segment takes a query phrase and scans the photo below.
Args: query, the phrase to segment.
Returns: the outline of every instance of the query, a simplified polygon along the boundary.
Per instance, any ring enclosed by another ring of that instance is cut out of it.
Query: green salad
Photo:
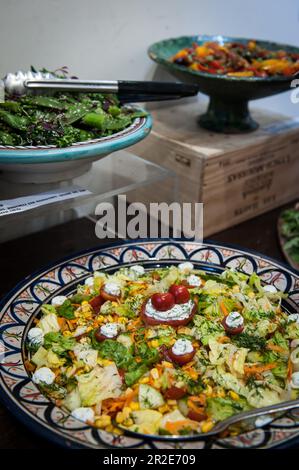
[[[78,142],[83,142],[111,135],[129,127],[136,118],[145,116],[146,112],[135,110],[121,106],[116,95],[59,93],[54,96],[41,95],[29,96],[15,96],[6,94],[4,103],[0,103],[0,146],[46,146],[51,145],[59,147],[66,147]]]
[[[285,240],[284,246],[283,247],[290,257],[295,263],[299,264],[299,206],[297,203],[297,207],[293,209],[289,209],[284,211],[281,216],[282,222],[281,228],[281,232]]]
[[[229,268],[220,275],[197,270],[191,262],[185,262],[178,265],[147,270],[141,265],[135,264],[112,273],[95,272],[69,296],[58,295],[40,309],[42,313],[27,333],[27,347],[28,357],[26,364],[34,382],[48,396],[75,418],[108,432],[121,433],[125,430],[152,435],[191,435],[210,432],[218,422],[245,411],[275,404],[299,397],[299,314],[285,312],[281,304],[285,294],[272,285],[264,285],[256,273],[249,275]]]

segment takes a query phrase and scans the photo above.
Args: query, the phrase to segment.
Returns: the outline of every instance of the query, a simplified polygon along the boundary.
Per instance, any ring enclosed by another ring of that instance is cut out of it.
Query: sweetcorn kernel
[[[168,404],[167,404],[160,406],[158,409],[159,412],[163,414],[171,410],[170,409],[170,408]]]
[[[160,380],[154,380],[153,385],[156,389],[160,389],[161,388],[161,384]]]
[[[115,428],[112,424],[110,425],[108,425],[105,429],[105,431],[112,433],[114,432]]]
[[[145,378],[141,378],[139,381],[140,384],[145,384],[149,382],[149,377],[143,377]]]
[[[250,291],[248,294],[249,299],[250,298],[254,298],[255,296],[254,292]]]
[[[212,421],[206,421],[202,423],[201,427],[201,431],[204,433],[208,432],[212,429],[214,425]]]
[[[189,372],[189,376],[190,376],[192,380],[196,380],[198,379],[198,375],[200,375],[194,370],[190,370]]]
[[[124,419],[125,419],[124,416],[123,412],[118,412],[116,416],[116,422],[119,424],[123,423]]]
[[[207,396],[211,397],[213,393],[213,390],[211,386],[209,385],[207,385],[206,390],[205,388],[204,392]]]
[[[139,403],[135,402],[131,402],[130,407],[130,408],[132,411],[136,411],[140,409],[140,407]]]
[[[103,429],[110,425],[111,423],[111,417],[108,415],[101,415],[95,422],[95,426],[101,429]]]
[[[113,361],[106,359],[102,359],[102,364],[103,366],[107,366],[113,364]]]
[[[159,372],[157,368],[153,368],[150,372],[150,373],[154,380],[155,379],[159,379]]]
[[[113,431],[112,429],[113,434],[120,435],[122,435],[124,432],[120,429],[116,427],[113,427]],[[106,430],[107,432],[107,429]]]
[[[88,301],[85,300],[81,302],[81,304],[82,306],[89,305]]]
[[[173,406],[177,404],[176,400],[170,399],[168,399],[167,402],[168,405]]]
[[[64,331],[62,332],[64,333],[62,333],[64,337],[68,337],[72,335],[72,333],[70,331],[66,330]]]
[[[97,322],[100,323],[102,323],[105,319],[106,318],[102,315],[99,315],[97,318]]]
[[[159,343],[158,340],[152,340],[151,342],[151,346],[154,348],[158,348],[159,347]]]
[[[134,423],[134,421],[130,418],[126,419],[123,423],[125,426],[129,426],[128,427],[133,425]]]
[[[229,391],[228,393],[231,398],[236,401],[238,401],[240,399],[239,395],[235,392],[233,391]]]
[[[126,406],[127,407],[124,407],[122,412],[125,419],[126,419],[130,416],[131,412],[132,411],[130,407]]]
[[[173,368],[173,364],[171,362],[167,361],[163,361],[162,364],[163,367],[166,368]]]

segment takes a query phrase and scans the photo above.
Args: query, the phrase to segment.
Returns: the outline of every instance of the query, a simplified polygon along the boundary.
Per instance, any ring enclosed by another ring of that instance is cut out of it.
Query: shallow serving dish
[[[29,183],[48,183],[71,179],[81,175],[90,169],[92,162],[104,157],[111,153],[133,145],[146,137],[150,132],[152,125],[152,120],[149,114],[146,117],[136,118],[130,126],[117,133],[104,137],[84,142],[79,142],[64,148],[58,148],[54,146],[32,146],[28,147],[16,146],[0,146],[0,169],[3,173],[2,178],[11,181]]]
[[[155,43],[149,47],[148,52],[151,59],[167,68],[170,73],[180,80],[198,85],[199,91],[209,96],[210,100],[207,112],[199,117],[199,124],[203,127],[216,132],[232,133],[249,132],[257,129],[258,123],[253,120],[249,112],[248,101],[274,95],[289,90],[291,82],[297,75],[281,76],[273,76],[264,78],[258,77],[235,77],[224,75],[218,75],[192,70],[186,67],[171,62],[171,57],[180,50],[186,47],[190,47],[194,42],[201,44],[207,41],[214,41],[222,44],[233,42],[247,43],[250,39],[223,36],[194,35],[167,39]],[[258,45],[270,50],[284,50],[288,52],[299,53],[298,47],[261,40],[257,40]]]
[[[75,448],[100,448],[106,445],[114,447],[201,448],[206,446],[214,448],[225,447],[259,447],[266,448],[284,445],[288,445],[299,437],[299,413],[295,409],[283,417],[275,420],[264,427],[235,437],[216,439],[209,436],[175,437],[160,439],[143,435],[127,436],[116,436],[85,424],[77,420],[43,396],[32,381],[25,368],[25,339],[34,319],[39,313],[41,304],[46,303],[54,296],[62,294],[67,295],[75,291],[76,285],[90,276],[90,272],[99,269],[111,272],[122,266],[138,263],[150,268],[154,266],[177,264],[183,260],[191,260],[196,267],[211,272],[219,273],[228,267],[240,268],[246,273],[257,272],[264,282],[273,284],[280,290],[287,292],[289,297],[283,308],[290,313],[298,311],[299,301],[299,274],[277,262],[261,255],[234,247],[219,245],[212,242],[201,243],[186,241],[153,240],[119,242],[77,254],[40,271],[25,279],[0,303],[0,338],[1,342],[0,379],[1,398],[8,408],[22,421],[34,431],[60,445]]]

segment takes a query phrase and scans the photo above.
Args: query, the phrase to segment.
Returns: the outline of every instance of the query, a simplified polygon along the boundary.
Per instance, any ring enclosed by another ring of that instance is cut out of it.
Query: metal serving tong
[[[177,436],[164,435],[159,436],[147,435],[147,437],[150,437],[155,440],[170,441],[201,440],[217,439],[218,438],[229,437],[229,434],[233,432],[236,435],[249,432],[255,429],[262,428],[266,426],[276,419],[283,417],[288,412],[299,410],[299,400],[297,399],[258,409],[254,409],[249,411],[237,414],[220,422],[210,431],[205,433],[188,436],[181,435]],[[132,431],[127,431],[126,428],[115,423],[116,426],[123,430],[125,430],[128,435],[140,437],[140,433]]]
[[[117,94],[121,102],[136,102],[155,101],[176,99],[189,96],[195,96],[198,92],[198,86],[176,82],[137,81],[124,81],[120,80],[114,81],[90,80],[68,79],[62,79],[54,77],[51,73],[31,72],[20,72],[7,74],[3,80],[5,89],[8,93],[20,95],[31,93],[54,92],[61,92]]]

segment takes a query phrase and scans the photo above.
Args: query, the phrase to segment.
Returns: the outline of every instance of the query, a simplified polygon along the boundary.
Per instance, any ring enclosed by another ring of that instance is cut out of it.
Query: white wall
[[[151,43],[164,38],[187,34],[212,33],[269,39],[299,45],[298,23],[299,9],[299,0],[131,0],[0,0],[0,77],[8,71],[27,68],[31,63],[39,67],[55,68],[61,65],[68,65],[71,71],[82,78],[121,79],[148,79],[153,78],[156,66],[147,58],[146,49]],[[259,101],[257,105],[294,115],[299,115],[299,107],[290,103],[289,93]]]

